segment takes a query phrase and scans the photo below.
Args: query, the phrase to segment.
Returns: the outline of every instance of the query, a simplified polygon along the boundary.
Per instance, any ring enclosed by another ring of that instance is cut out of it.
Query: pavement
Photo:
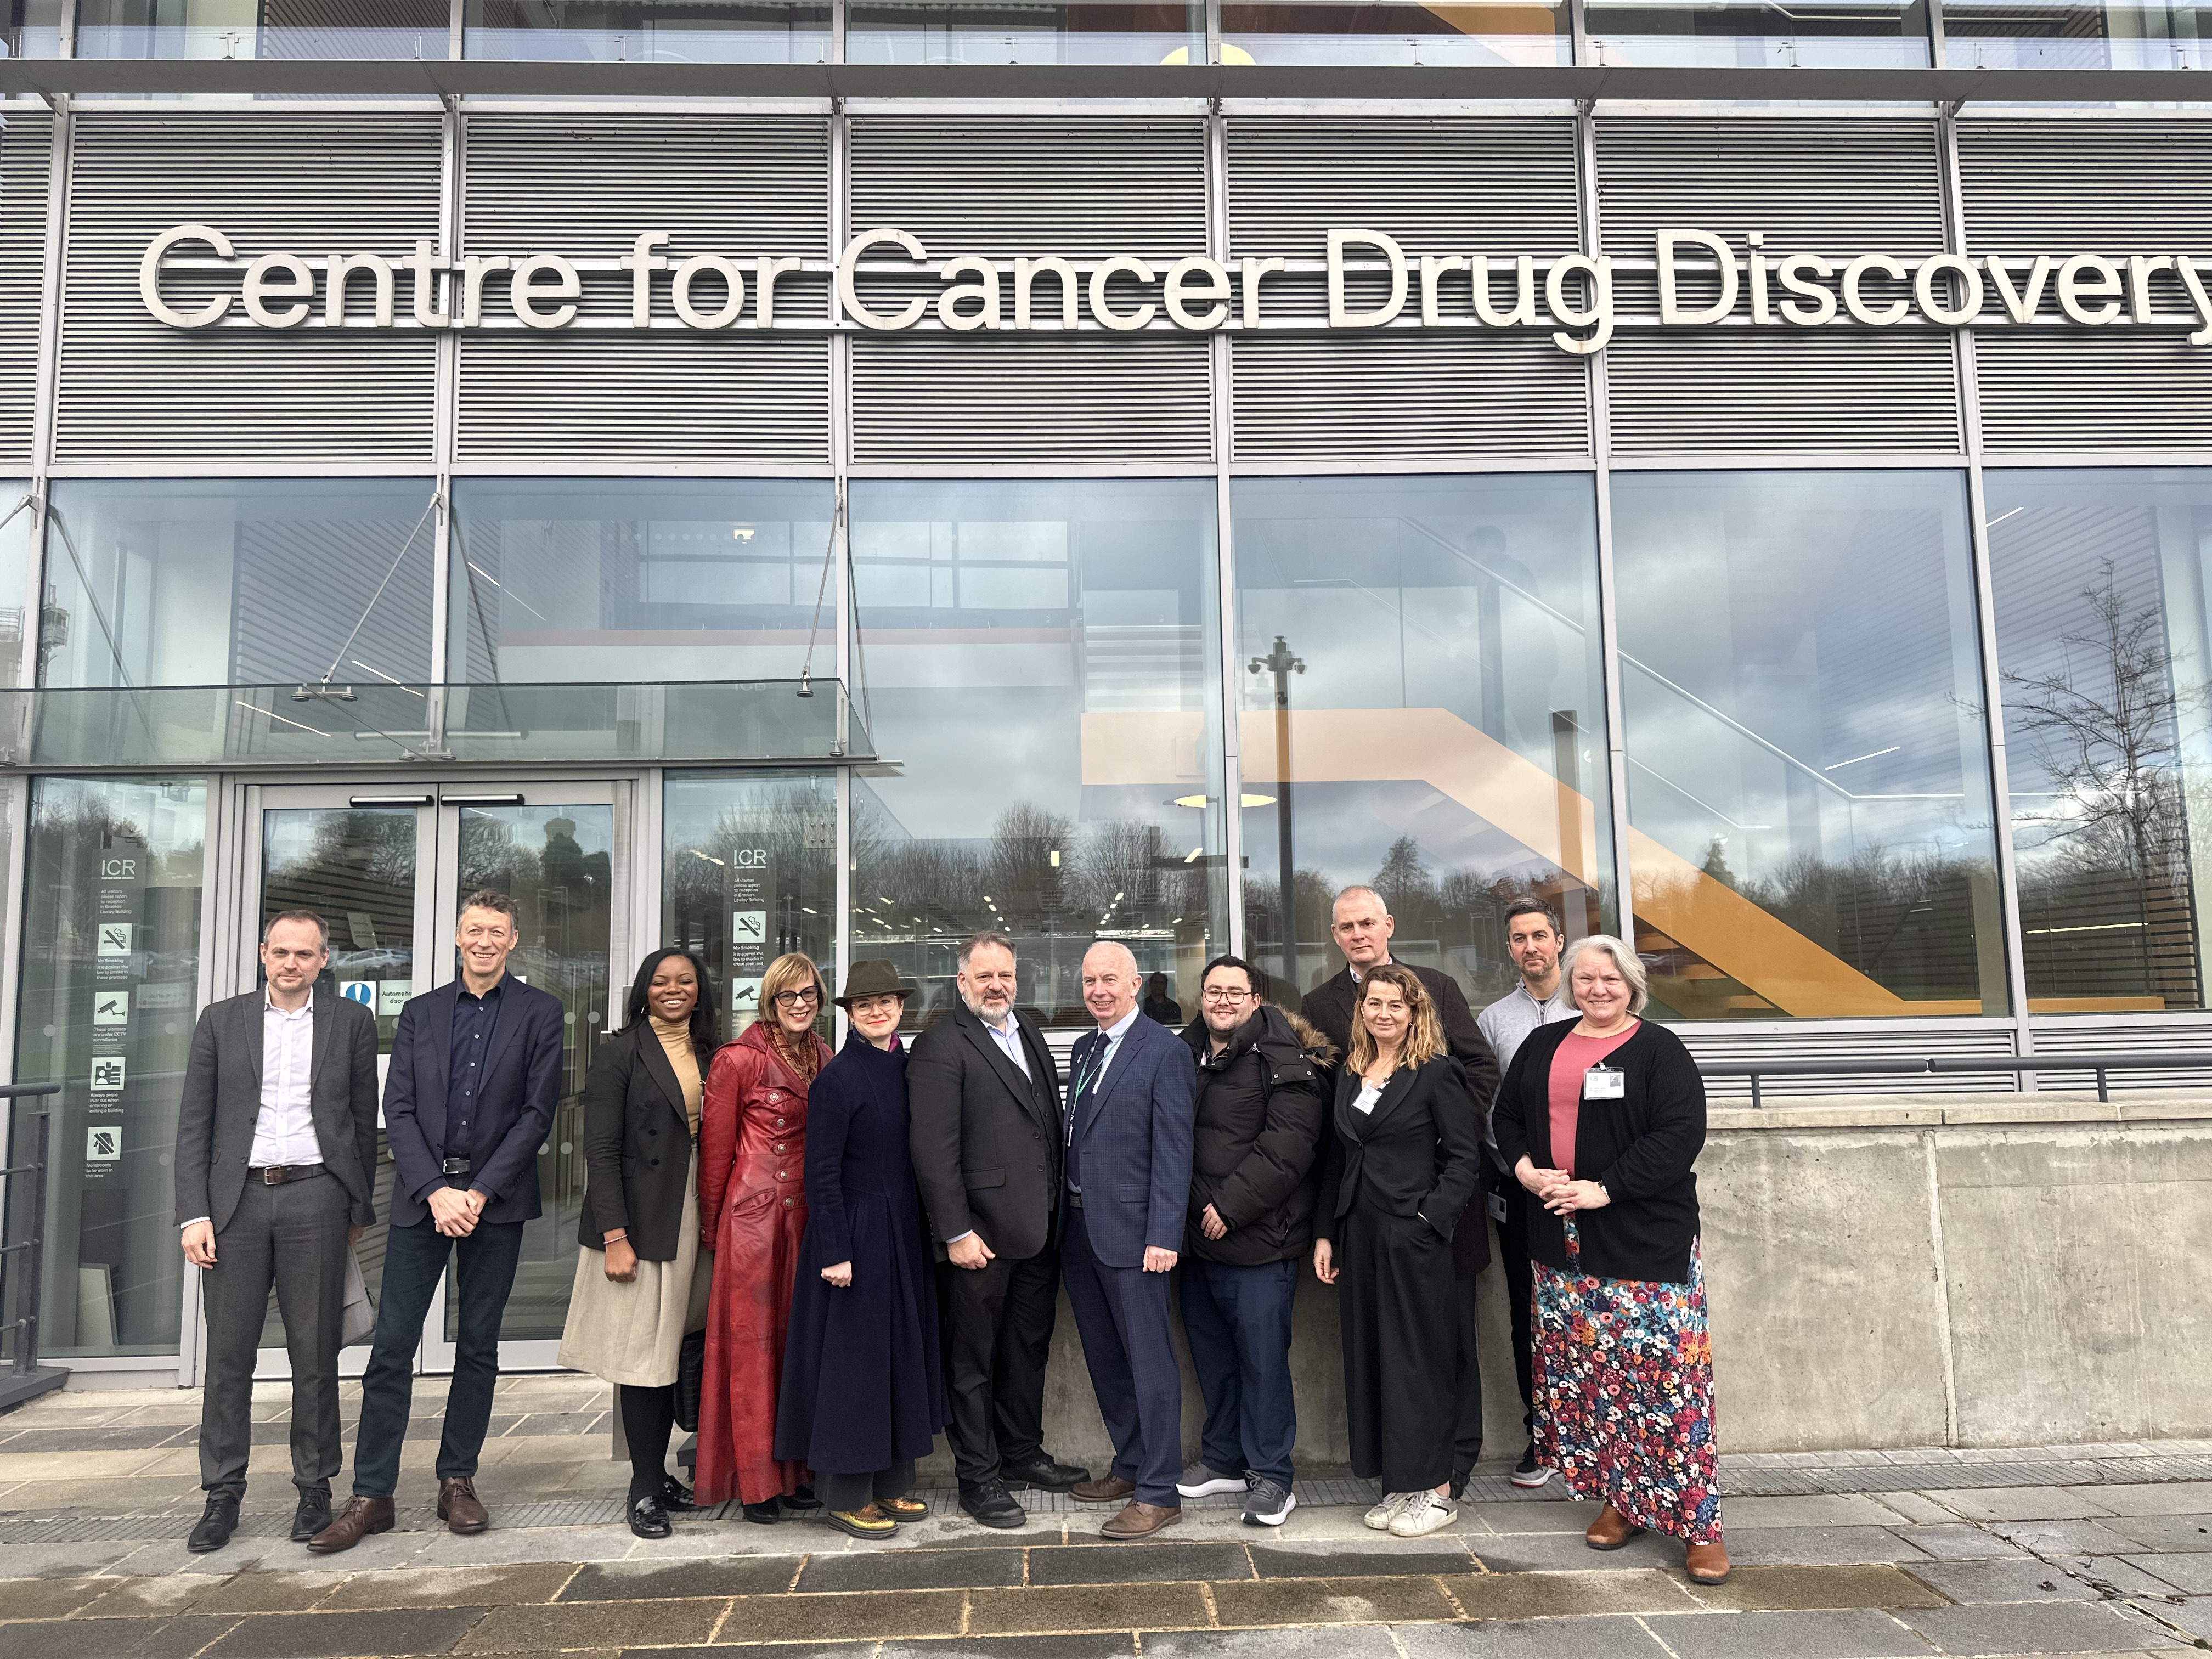
[[[441,1381],[425,1381],[403,1466],[399,1527],[338,1558],[314,1558],[289,1541],[288,1389],[257,1389],[254,1462],[240,1533],[224,1551],[195,1557],[182,1544],[198,1512],[196,1392],[143,1390],[50,1395],[0,1419],[0,1659],[319,1659],[444,1654],[655,1656],[735,1647],[796,1659],[1078,1659],[1140,1654],[1156,1659],[1894,1659],[1898,1656],[2192,1655],[2212,1647],[2212,1442],[1723,1455],[1723,1516],[1736,1571],[1724,1587],[1692,1585],[1677,1546],[1647,1537],[1612,1555],[1589,1552],[1580,1535],[1595,1506],[1512,1488],[1501,1465],[1482,1469],[1452,1528],[1422,1540],[1394,1540],[1360,1524],[1374,1489],[1339,1469],[1301,1475],[1299,1509],[1281,1529],[1244,1528],[1231,1498],[1204,1500],[1170,1534],[1133,1546],[1096,1538],[1109,1509],[1036,1495],[1028,1527],[1000,1534],[966,1522],[948,1490],[930,1490],[933,1514],[888,1544],[848,1539],[817,1518],[758,1527],[717,1510],[678,1518],[672,1539],[637,1540],[619,1519],[628,1468],[611,1461],[610,1391],[589,1377],[504,1378],[478,1481],[494,1528],[472,1539],[444,1533],[431,1514]],[[345,1389],[349,1449],[359,1390]]]

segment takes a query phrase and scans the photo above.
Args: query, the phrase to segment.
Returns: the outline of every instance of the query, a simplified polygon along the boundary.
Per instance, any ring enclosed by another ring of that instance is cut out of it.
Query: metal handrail
[[[1741,1062],[1698,1062],[1702,1077],[1741,1077],[1749,1079],[1753,1108],[1763,1108],[1760,1078],[1781,1076],[1841,1076],[1960,1073],[1997,1072],[2019,1075],[2039,1073],[2089,1071],[2095,1074],[2099,1101],[2109,1102],[2107,1073],[2127,1070],[2212,1070],[2212,1052],[2189,1052],[2154,1055],[2092,1053],[2027,1055],[1869,1057],[1844,1060],[1784,1060]]]
[[[26,1253],[19,1279],[21,1307],[15,1320],[0,1323],[0,1333],[16,1333],[14,1378],[28,1380],[39,1374],[39,1328],[43,1279],[43,1253],[52,1120],[50,1113],[41,1111],[27,1115],[32,1134],[28,1161],[0,1169],[0,1183],[26,1174],[33,1176],[28,1226],[21,1241],[0,1249],[0,1260],[18,1249]],[[62,1091],[59,1082],[0,1085],[0,1101],[56,1096]]]

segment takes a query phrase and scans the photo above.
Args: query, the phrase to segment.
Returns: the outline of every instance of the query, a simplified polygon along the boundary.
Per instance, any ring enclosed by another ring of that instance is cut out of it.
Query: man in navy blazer
[[[1099,941],[1086,953],[1082,966],[1085,1002],[1098,1026],[1073,1048],[1064,1185],[1062,1272],[1097,1401],[1116,1454],[1108,1475],[1073,1487],[1073,1495],[1087,1502],[1127,1500],[1126,1507],[1101,1528],[1108,1539],[1141,1539],[1181,1520],[1181,1375],[1170,1334],[1169,1280],[1183,1240],[1192,1163],[1195,1088],[1195,1057],[1178,1035],[1138,1012],[1139,969],[1132,951],[1118,942]]]
[[[561,1082],[564,1010],[559,1000],[507,974],[507,959],[519,940],[518,910],[507,895],[486,889],[465,898],[454,937],[462,963],[459,979],[405,1004],[395,1035],[383,1103],[386,1132],[396,1169],[382,1288],[356,1447],[354,1494],[338,1516],[307,1546],[315,1553],[340,1552],[394,1524],[393,1498],[410,1413],[413,1359],[436,1283],[455,1255],[459,1315],[454,1365],[435,1469],[441,1483],[436,1514],[455,1534],[482,1532],[489,1520],[472,1486],[497,1383],[500,1325],[519,1262],[525,1224],[541,1214],[538,1155],[550,1132]]]

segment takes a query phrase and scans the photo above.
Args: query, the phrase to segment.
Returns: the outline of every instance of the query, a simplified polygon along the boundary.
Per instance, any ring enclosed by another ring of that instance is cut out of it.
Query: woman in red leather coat
[[[773,1443],[795,1268],[808,1214],[803,1185],[808,1087],[832,1053],[813,1031],[826,992],[814,963],[795,952],[770,963],[761,984],[762,1018],[715,1054],[703,1091],[698,1194],[704,1245],[714,1250],[696,1448],[696,1500],[702,1504],[739,1498],[748,1520],[766,1523],[778,1520],[786,1498],[811,1502],[805,1466],[775,1459]]]

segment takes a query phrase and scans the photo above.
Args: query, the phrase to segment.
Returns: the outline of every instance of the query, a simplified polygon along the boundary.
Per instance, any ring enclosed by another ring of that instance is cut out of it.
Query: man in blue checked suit
[[[1176,1034],[1137,1012],[1139,974],[1133,953],[1122,944],[1101,940],[1086,952],[1082,967],[1085,1001],[1098,1028],[1079,1040],[1072,1051],[1061,1251],[1063,1279],[1081,1337],[1086,1364],[1116,1455],[1106,1476],[1073,1486],[1072,1495],[1089,1502],[1127,1500],[1126,1507],[1102,1527],[1102,1536],[1123,1540],[1146,1537],[1180,1521],[1181,1375],[1170,1334],[1169,1279],[1183,1239],[1192,1161],[1196,1065],[1190,1048]]]

